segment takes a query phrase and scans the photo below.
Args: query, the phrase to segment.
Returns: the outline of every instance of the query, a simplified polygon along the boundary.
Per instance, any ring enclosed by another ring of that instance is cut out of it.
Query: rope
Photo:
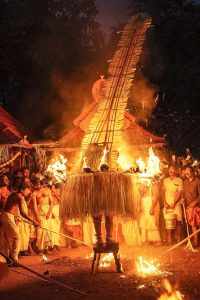
[[[15,266],[20,267],[36,275],[42,279],[44,282],[44,280],[61,286],[71,290],[82,295],[87,296],[87,294],[71,287],[65,284],[53,279],[45,277],[45,276],[35,271],[30,268],[29,268],[18,262],[15,262]],[[0,254],[8,260],[10,260],[9,257],[8,257],[4,254],[0,252]],[[27,274],[26,274],[22,274],[24,275],[31,276]]]

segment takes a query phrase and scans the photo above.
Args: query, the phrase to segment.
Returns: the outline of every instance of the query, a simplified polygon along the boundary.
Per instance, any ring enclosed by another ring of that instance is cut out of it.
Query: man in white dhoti
[[[6,239],[7,247],[9,251],[9,255],[10,257],[13,261],[17,261],[20,249],[20,246],[21,238],[14,218],[18,216],[18,212],[20,212],[21,216],[29,221],[30,221],[36,226],[37,226],[41,225],[37,222],[31,219],[26,213],[26,203],[24,197],[27,197],[30,193],[30,191],[28,187],[24,185],[20,185],[22,186],[19,186],[19,192],[13,192],[8,198],[5,206],[5,210],[3,211],[2,212],[1,217],[1,221]]]
[[[50,188],[44,186],[42,187],[39,180],[37,180],[36,185],[36,189],[33,193],[33,197],[37,204],[37,212],[38,218],[42,226],[38,228],[37,233],[37,239],[36,243],[39,253],[41,253],[49,249],[49,247],[52,247],[52,240],[51,233],[47,230],[52,228],[51,227],[51,223],[50,219],[52,211],[53,205],[53,199]]]
[[[0,179],[0,216],[1,214],[1,210],[2,212],[5,208],[5,204],[6,206],[7,199],[11,192],[10,193],[9,186],[9,180],[7,176],[6,175],[2,175]],[[5,253],[6,254],[5,240],[4,233],[1,223],[0,225],[0,251]]]
[[[142,195],[141,196],[141,212],[140,219],[141,239],[142,243],[151,242],[161,243],[161,240],[159,230],[158,221],[155,215],[158,215],[154,212],[159,211],[159,202],[155,200],[155,195],[153,192],[153,185],[150,179],[140,179],[143,181],[141,186],[143,187],[143,191],[141,191]]]
[[[60,242],[60,235],[54,232],[56,232],[60,233],[60,224],[61,224],[59,216],[59,211],[60,195],[60,191],[59,184],[57,184],[52,186],[51,191],[53,199],[53,205],[51,219],[51,230],[53,231],[55,231],[51,233],[52,242],[52,246],[55,250],[59,250]]]

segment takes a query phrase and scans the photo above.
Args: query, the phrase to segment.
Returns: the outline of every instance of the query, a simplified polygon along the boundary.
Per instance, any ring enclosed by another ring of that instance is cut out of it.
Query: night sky
[[[122,22],[127,19],[128,15],[127,14],[127,9],[128,0],[96,0],[96,3],[99,11],[98,20],[101,24],[105,33],[108,35],[110,32],[110,27],[111,27],[118,24],[118,22]]]

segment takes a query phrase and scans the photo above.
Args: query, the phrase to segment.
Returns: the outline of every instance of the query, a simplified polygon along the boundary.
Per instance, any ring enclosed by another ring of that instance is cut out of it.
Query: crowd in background
[[[14,261],[17,261],[20,255],[36,255],[51,251],[59,251],[59,247],[69,245],[69,241],[64,243],[61,240],[59,235],[62,225],[59,216],[60,190],[59,184],[49,184],[49,180],[44,180],[43,171],[40,166],[37,171],[30,172],[30,168],[26,167],[16,171],[11,177],[2,173],[0,176],[0,252],[4,253]],[[184,236],[186,231],[185,228],[187,222],[189,226],[189,230],[195,232],[200,224],[200,164],[194,160],[188,149],[186,157],[172,157],[171,165],[163,171],[164,177],[155,184],[152,179],[151,187],[146,194],[141,195],[141,215],[139,223],[139,228],[142,243],[170,244],[180,241]],[[66,233],[80,240],[82,239],[84,228],[87,230],[87,226],[83,226],[80,222],[69,221]],[[128,233],[129,227],[126,222],[122,233],[124,236],[124,240],[131,240],[131,236],[137,234],[131,230]],[[173,228],[166,227],[166,221],[169,215],[173,215],[176,222]],[[192,244],[196,247],[200,244],[196,233]],[[77,243],[71,240],[70,245],[77,248]]]

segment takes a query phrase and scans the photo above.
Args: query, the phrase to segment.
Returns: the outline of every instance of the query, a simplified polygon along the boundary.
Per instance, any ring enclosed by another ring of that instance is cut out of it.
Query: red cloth
[[[188,223],[192,226],[200,226],[200,208],[198,207],[193,207],[195,208],[189,207],[188,207],[186,211],[187,215]]]

